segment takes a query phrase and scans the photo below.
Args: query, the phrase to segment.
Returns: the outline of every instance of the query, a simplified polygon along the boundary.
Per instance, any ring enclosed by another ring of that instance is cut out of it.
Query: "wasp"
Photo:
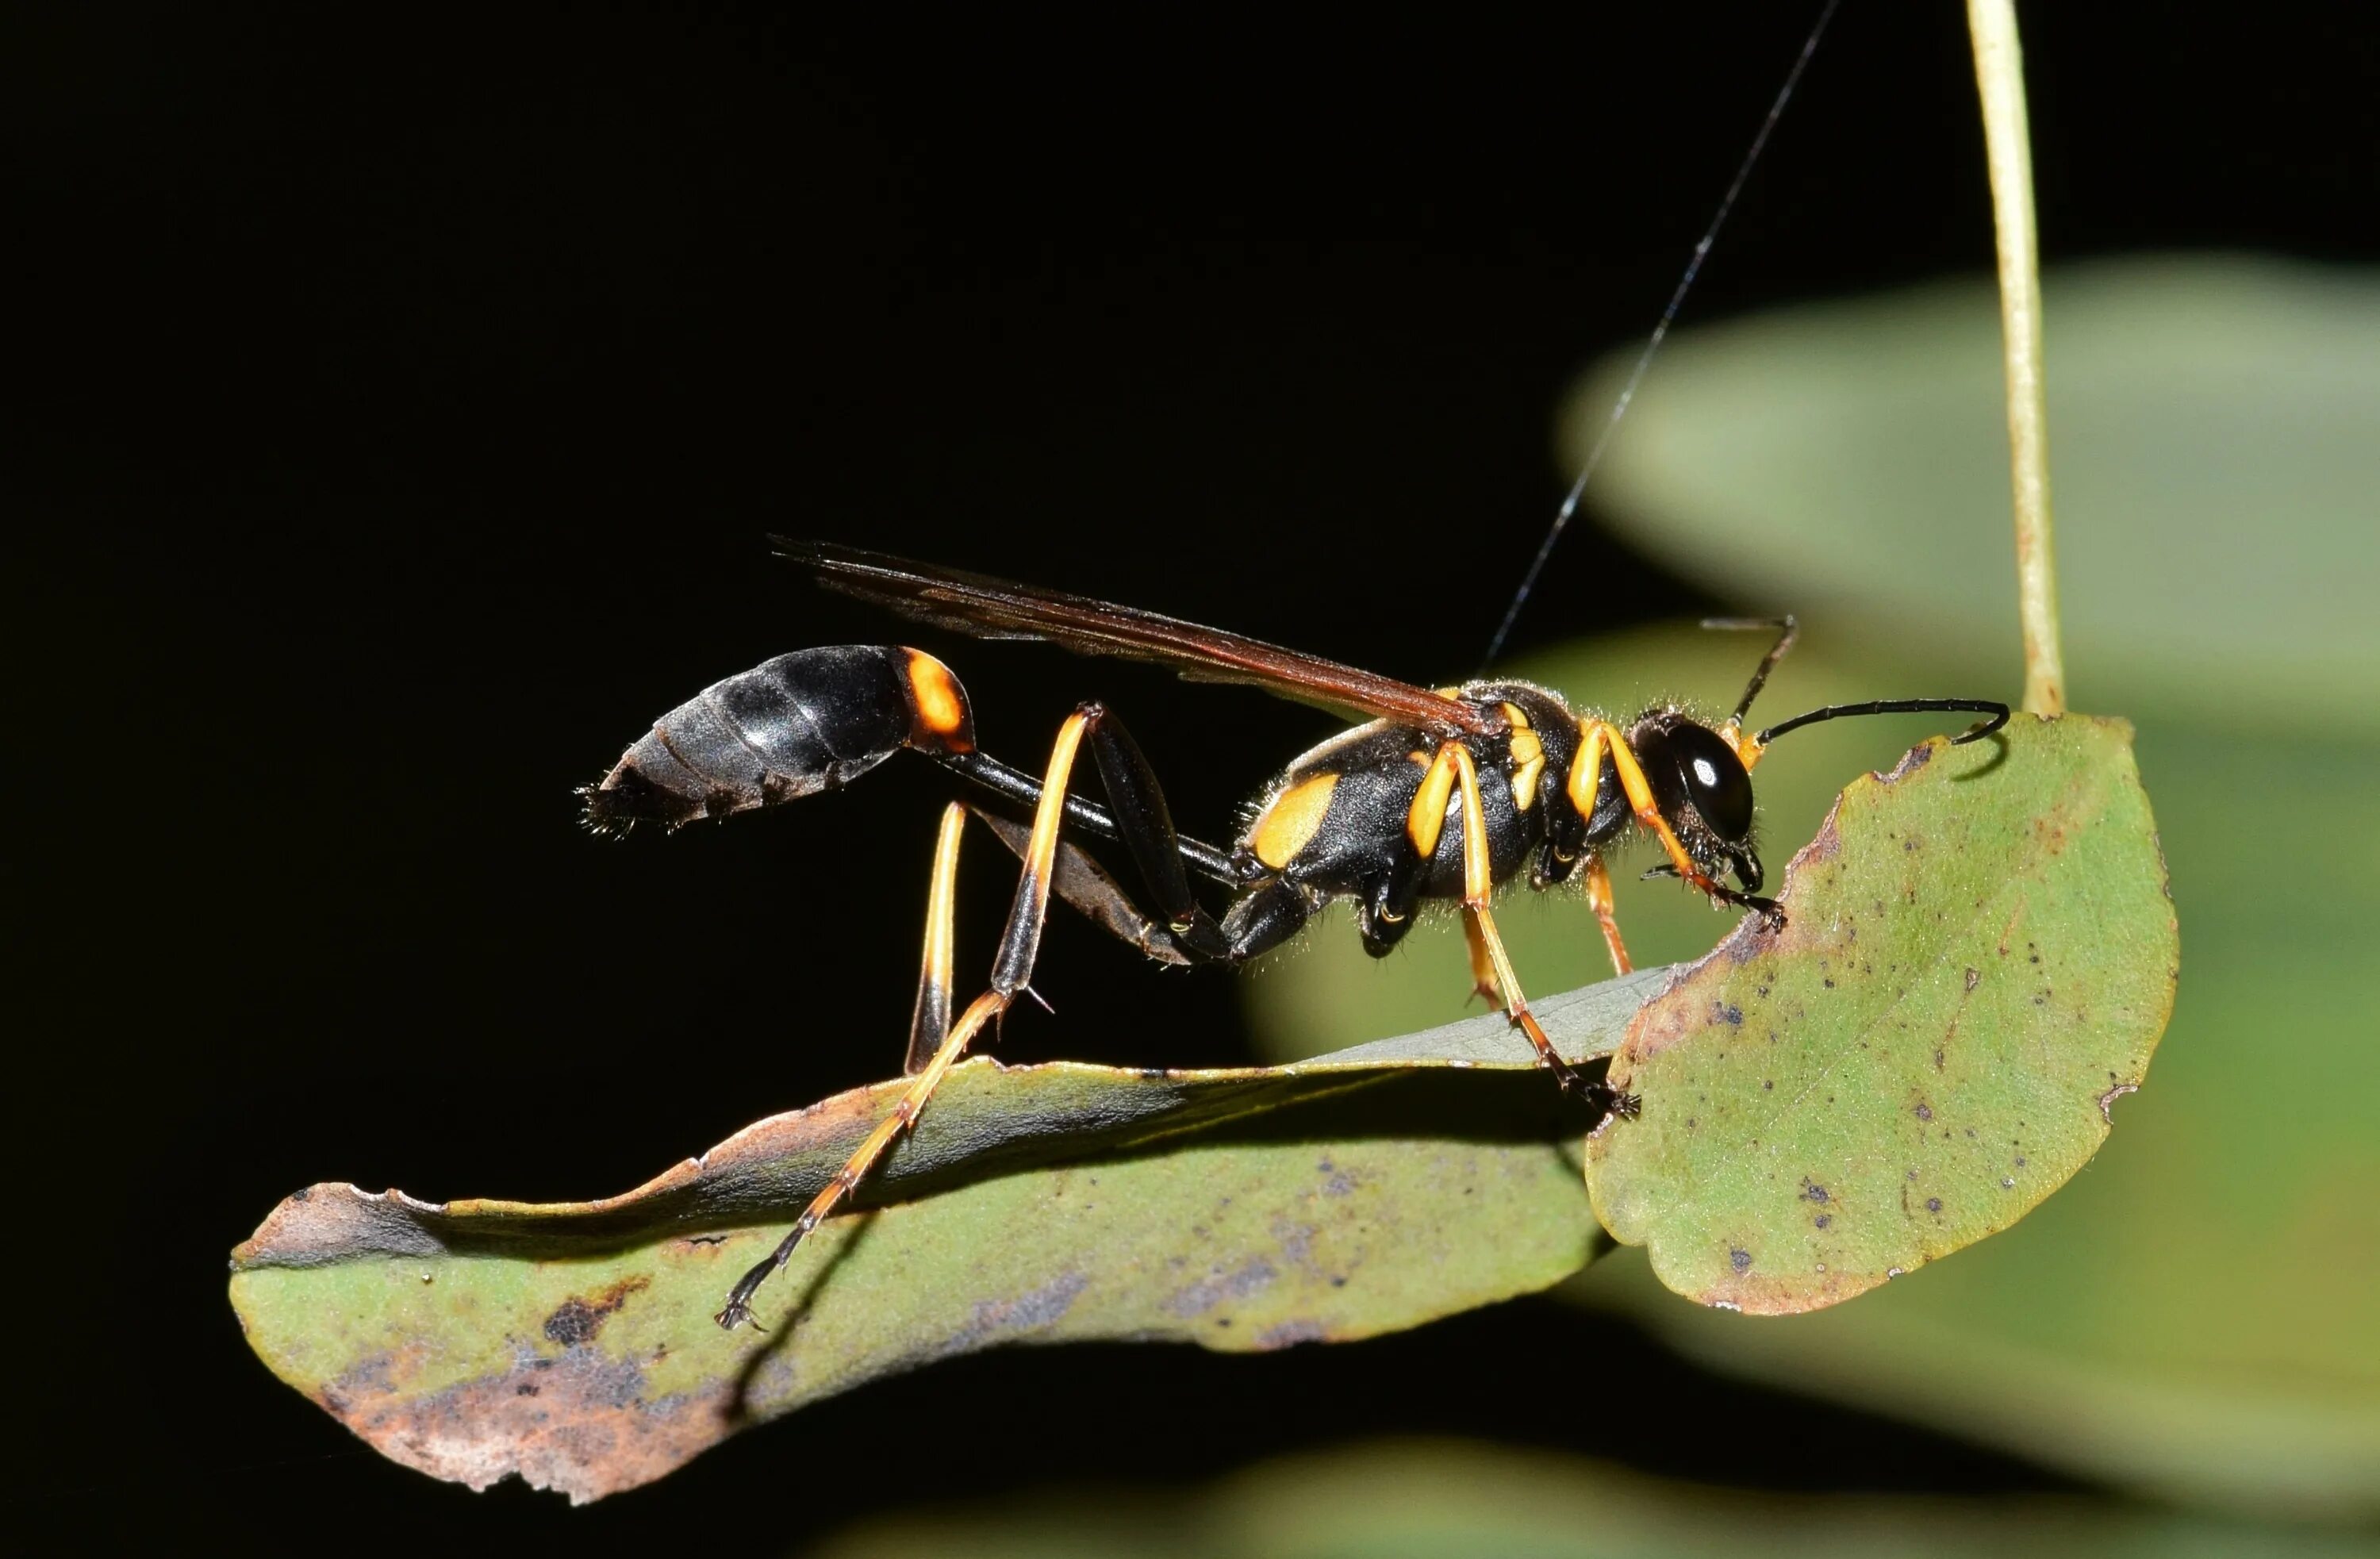
[[[1085,654],[1163,663],[1193,680],[1246,684],[1359,722],[1293,760],[1261,793],[1228,850],[1180,834],[1151,765],[1113,710],[1087,700],[1065,718],[1038,776],[982,752],[968,696],[944,663],[918,649],[873,645],[798,650],[715,684],[659,720],[584,797],[589,825],[605,831],[726,817],[843,786],[905,748],[1031,813],[1030,825],[961,801],[945,807],[933,860],[924,950],[906,1058],[910,1085],[769,1257],[740,1279],[715,1320],[728,1330],[751,1318],[752,1296],[918,1117],[947,1072],[1029,986],[1051,895],[1162,963],[1237,967],[1283,944],[1331,902],[1350,900],[1365,950],[1378,957],[1398,944],[1427,904],[1460,905],[1475,989],[1497,1004],[1560,1082],[1601,1114],[1633,1115],[1637,1102],[1563,1059],[1533,1016],[1493,919],[1493,892],[1524,874],[1537,891],[1581,880],[1617,971],[1630,971],[1604,857],[1639,829],[1660,844],[1662,868],[1715,901],[1783,926],[1753,844],[1753,772],[1769,744],[1795,728],[1844,716],[1956,710],[1987,716],[1956,739],[1975,740],[2005,724],[2010,706],[1987,700],[1910,699],[1828,706],[1749,735],[1743,718],[1796,634],[1794,619],[1713,619],[1708,627],[1767,629],[1776,635],[1730,717],[1715,726],[1666,704],[1621,724],[1527,681],[1489,677],[1436,690],[1152,612],[830,543],[773,538],[777,552],[825,585],[917,621],[975,637],[1044,639]],[[960,843],[969,816],[978,818],[1024,864],[987,990],[953,1018],[953,903]],[[1133,863],[1138,899],[1084,846],[1118,846]],[[1077,762],[1087,747],[1106,805],[1078,793]],[[1230,895],[1220,916],[1196,896],[1194,876]]]

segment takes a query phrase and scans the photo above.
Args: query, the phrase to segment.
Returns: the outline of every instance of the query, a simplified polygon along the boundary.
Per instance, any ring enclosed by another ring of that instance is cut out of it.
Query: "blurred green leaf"
[[[921,1554],[973,1559],[1440,1559],[1488,1554],[1500,1559],[1698,1559],[1708,1555],[1842,1556],[2088,1555],[2093,1559],[2343,1559],[2370,1552],[2363,1539],[2050,1495],[1973,1499],[1756,1492],[1661,1480],[1591,1461],[1451,1441],[1382,1444],[1273,1461],[1191,1491],[1034,1492],[986,1508],[943,1509],[877,1518],[846,1529],[817,1550],[821,1559],[889,1559]]]
[[[2252,707],[2320,730],[2380,722],[2380,633],[2369,600],[2380,566],[2371,445],[2380,416],[2380,282],[2368,274],[2261,260],[2172,257],[2064,267],[2045,277],[2049,420],[2062,615],[2074,702],[2143,716],[2182,693],[2209,707]],[[1865,647],[1924,662],[1938,644],[1994,646],[1993,666],[2016,679],[2015,599],[1998,316],[1990,281],[1976,280],[1759,316],[1676,335],[1639,396],[1596,481],[1597,511],[1641,547],[1755,606],[1864,628]],[[1628,361],[1616,359],[1582,382],[1565,419],[1572,463],[1605,421]]]
[[[1623,1243],[1648,1245],[1655,1271],[1675,1291],[1729,1309],[1781,1315],[1839,1302],[2010,1225],[2079,1169],[2107,1136],[2113,1100],[2138,1088],[2172,1005],[2177,932],[2150,817],[2120,722],[2018,717],[1996,741],[1955,748],[1939,738],[1912,751],[1894,774],[1854,782],[1786,872],[1780,932],[1752,917],[1640,1013],[1610,1069],[1614,1085],[1643,1095],[1641,1117],[1609,1124],[1589,1140],[1588,1181],[1601,1222]]]
[[[984,1058],[963,1064],[862,1199],[916,1199],[823,1225],[763,1297],[768,1334],[721,1331],[710,1319],[735,1275],[762,1256],[906,1085],[889,1082],[761,1122],[625,1196],[587,1203],[428,1202],[325,1182],[286,1199],[235,1253],[231,1297],[249,1344],[273,1370],[394,1460],[480,1488],[511,1474],[585,1501],[652,1480],[740,1429],[888,1372],[1008,1342],[1175,1339],[1235,1351],[1364,1337],[1550,1285],[1588,1261],[1595,1232],[1576,1155],[1584,1126],[1499,1015],[1281,1070],[1170,1073],[1060,1064],[1005,1069]],[[1661,970],[1543,1004],[1548,1032],[1574,1059],[1608,1054]]]

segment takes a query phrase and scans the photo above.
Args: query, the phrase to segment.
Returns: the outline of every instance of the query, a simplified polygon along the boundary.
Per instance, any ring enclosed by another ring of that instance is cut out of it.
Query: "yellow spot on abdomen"
[[[1318,832],[1339,777],[1336,773],[1322,773],[1310,776],[1280,793],[1266,808],[1252,830],[1251,846],[1259,861],[1271,870],[1282,870],[1301,852]]]
[[[907,675],[913,701],[922,728],[941,737],[963,737],[967,721],[966,705],[954,678],[943,663],[919,651],[908,651]]]

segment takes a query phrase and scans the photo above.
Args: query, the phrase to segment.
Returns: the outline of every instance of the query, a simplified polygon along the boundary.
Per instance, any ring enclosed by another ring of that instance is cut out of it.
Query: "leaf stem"
[[[2011,464],[2020,612],[2026,671],[2022,708],[2038,715],[2057,715],[2065,710],[2065,682],[2059,637],[2046,450],[2043,337],[2027,114],[2014,0],[1967,0],[1982,110],[1996,226]]]

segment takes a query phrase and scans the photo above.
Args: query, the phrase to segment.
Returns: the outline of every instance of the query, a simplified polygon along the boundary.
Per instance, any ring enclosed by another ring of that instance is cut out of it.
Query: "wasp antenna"
[[[1758,618],[1706,617],[1699,625],[1705,629],[1729,631],[1776,631],[1779,638],[1756,667],[1726,725],[1738,728],[1773,670],[1795,642],[1798,633],[1797,618],[1789,614],[1778,616]],[[1766,735],[1755,740],[1765,742]]]
[[[2003,704],[1985,711],[1989,718],[1976,724],[1952,740],[1951,745],[1964,745],[1993,734],[2002,728],[2010,717],[2010,708]]]
[[[1828,706],[1796,717],[1759,732],[1753,741],[1763,748],[1780,736],[1801,727],[1838,718],[1904,713],[1973,712],[1989,716],[1953,740],[1953,746],[1973,741],[2000,729],[2010,716],[2010,706],[2000,701],[1957,699],[1915,699]]]
[[[1658,354],[1701,269],[1784,112],[1840,1],[1827,0],[1743,158],[1739,164],[1711,220],[1693,251],[1686,267],[1595,440],[1576,477],[1490,640],[1482,664],[1482,675],[1501,650],[1558,542],[1572,518],[1616,428],[1626,414],[1654,357]]]

